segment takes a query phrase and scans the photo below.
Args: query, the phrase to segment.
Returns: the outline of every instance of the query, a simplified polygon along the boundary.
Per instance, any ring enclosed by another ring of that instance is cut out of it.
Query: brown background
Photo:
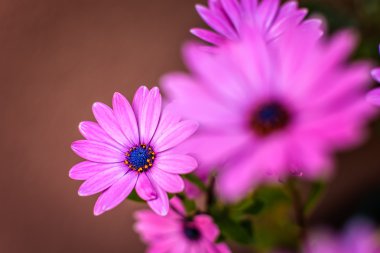
[[[81,120],[92,119],[91,105],[95,100],[110,103],[113,91],[119,91],[131,98],[137,86],[142,84],[155,85],[160,75],[168,71],[182,68],[180,57],[180,46],[183,41],[190,38],[188,29],[201,23],[193,8],[196,0],[91,0],[18,0],[1,0],[0,5],[0,86],[1,138],[0,151],[1,157],[0,194],[0,253],[47,252],[100,252],[143,252],[144,247],[132,229],[132,211],[145,206],[129,202],[125,202],[117,208],[99,217],[92,216],[92,208],[96,197],[79,198],[76,192],[80,183],[69,179],[67,175],[70,167],[80,160],[70,150],[70,143],[80,137],[76,127]],[[323,221],[335,221],[354,206],[362,191],[370,190],[379,183],[380,160],[378,156],[380,148],[380,134],[376,133],[365,147],[340,158],[339,167],[345,167],[344,176],[338,175],[313,219],[314,224]]]

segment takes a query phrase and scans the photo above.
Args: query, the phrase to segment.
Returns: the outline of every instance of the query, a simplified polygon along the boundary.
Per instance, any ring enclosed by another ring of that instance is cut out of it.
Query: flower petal
[[[95,141],[87,140],[79,140],[72,143],[71,147],[74,152],[79,156],[87,160],[94,161],[92,162],[109,163],[122,162],[125,157],[123,152],[114,147],[107,144]]]
[[[162,216],[166,216],[168,214],[169,208],[169,200],[166,192],[158,186],[156,184],[155,188],[158,194],[156,199],[147,202],[148,204],[155,213]]]
[[[106,189],[112,185],[116,182],[122,177],[124,176],[127,171],[127,168],[120,163],[118,164],[114,164],[114,167],[110,169],[98,173],[87,180],[81,185],[77,193],[81,196],[89,196],[100,192]]]
[[[153,200],[157,198],[157,195],[156,190],[155,190],[153,185],[145,173],[140,173],[139,177],[136,184],[136,188],[135,188],[137,193],[144,201]]]
[[[375,89],[368,93],[367,97],[367,101],[370,102],[370,103],[375,105],[380,106],[380,88],[376,89]]]
[[[380,82],[380,68],[377,68],[371,71],[371,73],[372,77],[378,82]]]
[[[121,150],[123,149],[123,146],[121,145],[112,138],[101,128],[99,124],[94,122],[88,121],[84,121],[79,124],[79,130],[84,138],[91,140],[108,144],[117,148]]]
[[[114,163],[97,163],[86,161],[84,161],[73,166],[70,171],[69,173],[69,177],[76,180],[86,180],[95,175],[106,170],[116,167]]]
[[[163,132],[161,136],[154,142],[156,143],[152,143],[156,152],[161,152],[169,149],[174,147],[182,142],[192,135],[197,129],[198,127],[198,123],[194,121],[188,120],[179,123]]]
[[[95,205],[94,210],[94,215],[98,216],[103,213],[110,210],[120,204],[132,191],[136,184],[137,178],[138,178],[138,174],[132,171],[130,171],[122,177],[106,191],[99,197]]]
[[[153,167],[149,172],[148,170],[148,176],[165,191],[171,193],[178,193],[183,191],[184,189],[184,182],[182,178],[179,175],[175,174],[168,173],[161,170]]]
[[[139,143],[139,136],[138,127],[136,119],[135,114],[131,106],[125,97],[121,94],[116,92],[114,95],[113,100],[113,108],[115,116],[119,124],[122,131],[129,141],[135,145]]]
[[[161,96],[157,87],[151,89],[142,107],[140,118],[139,126],[140,132],[140,139],[141,143],[148,144],[152,138],[157,128],[158,123],[160,118],[161,110]]]
[[[145,86],[141,86],[136,92],[134,97],[133,100],[132,106],[136,116],[137,122],[139,122],[141,117],[142,108],[145,100],[149,93],[149,89]]]
[[[117,121],[111,108],[104,104],[99,102],[95,103],[94,103],[92,108],[94,116],[99,124],[108,134],[110,136],[116,141],[118,142],[124,146],[129,146],[134,144],[130,142],[126,139],[126,138],[122,132],[120,127]]]
[[[197,166],[198,165],[196,160],[192,157],[188,155],[179,154],[175,154],[167,152],[162,152],[164,153],[159,153],[155,161],[155,166],[159,169],[169,173],[178,174],[186,174],[191,172],[195,170]]]
[[[194,221],[197,227],[201,232],[202,235],[208,240],[212,242],[215,241],[218,236],[220,232],[217,226],[214,222],[212,218],[208,215],[197,215],[196,217],[195,215]]]
[[[190,30],[190,34],[191,33],[202,40],[215,45],[219,45],[223,43],[224,39],[222,36],[211,31],[206,30],[201,28],[194,28]]]

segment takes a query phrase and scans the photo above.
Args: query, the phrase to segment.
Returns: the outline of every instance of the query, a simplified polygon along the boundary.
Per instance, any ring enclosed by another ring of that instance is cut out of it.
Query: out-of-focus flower
[[[187,198],[191,199],[195,199],[199,197],[201,194],[202,193],[198,186],[188,180],[184,180],[185,184],[185,187],[184,192]]]
[[[135,229],[140,235],[143,241],[149,245],[147,252],[152,253],[169,253],[173,252],[178,253],[196,253],[200,252],[209,253],[227,253],[231,252],[225,243],[217,243],[215,242],[220,233],[219,229],[210,216],[202,214],[191,217],[186,217],[184,207],[178,198],[174,197],[170,202],[171,204],[171,208],[167,216],[163,217],[159,216],[149,210],[136,211],[135,215],[137,222],[135,225]]]
[[[174,114],[170,106],[165,107],[161,114],[161,96],[158,88],[149,89],[143,86],[138,89],[134,98],[132,107],[125,97],[119,93],[115,93],[113,99],[113,109],[102,103],[94,103],[93,112],[98,123],[88,121],[80,123],[79,130],[86,139],[73,142],[72,149],[76,154],[87,160],[76,165],[70,170],[70,177],[77,180],[86,180],[80,187],[78,192],[80,196],[87,196],[102,192],[94,207],[94,214],[99,215],[113,208],[119,204],[135,189],[137,193],[157,214],[166,215],[169,208],[169,203],[167,192],[174,193],[184,191],[184,181],[178,174],[188,173],[196,168],[197,163],[194,158],[185,154],[174,152],[173,149],[194,133],[198,126],[196,122],[188,120],[182,122],[178,116]]]
[[[319,231],[312,234],[309,239],[302,253],[336,253],[340,252],[349,253],[380,253],[380,244],[376,239],[376,234],[372,226],[362,221],[355,221],[354,223],[350,224],[344,234],[340,235],[335,234],[329,231]]]
[[[282,5],[280,4],[280,0],[208,0],[208,8],[198,4],[196,8],[202,19],[215,31],[211,31],[200,28],[191,29],[191,32],[196,36],[205,41],[215,45],[220,45],[226,40],[236,40],[241,36],[242,28],[247,24],[253,24],[259,28],[259,32],[269,41],[273,40],[280,36],[283,32],[290,28],[300,25],[307,30],[313,30],[321,34],[322,32],[320,28],[321,22],[319,19],[310,19],[303,21],[307,13],[307,9],[299,9],[296,1],[290,1]]]
[[[349,31],[341,32],[329,40],[321,39],[312,31],[308,32],[297,28],[289,30],[269,45],[255,28],[246,29],[241,41],[228,43],[215,49],[215,53],[211,54],[201,46],[192,44],[185,47],[185,59],[192,74],[178,73],[169,74],[162,78],[162,82],[170,98],[175,100],[177,110],[187,118],[200,121],[200,128],[197,134],[186,143],[189,150],[197,157],[200,164],[200,174],[211,168],[218,168],[217,191],[227,200],[235,200],[241,198],[258,183],[273,175],[276,179],[290,174],[301,175],[313,178],[328,175],[332,166],[332,155],[334,151],[348,148],[361,142],[364,136],[364,126],[373,114],[373,109],[365,100],[365,95],[370,83],[370,65],[365,61],[348,64],[347,60],[355,44],[355,36]]]
[[[370,103],[375,105],[380,106],[380,88],[377,88],[368,93],[367,98],[367,99]],[[373,69],[371,73],[373,77],[376,81],[380,83],[380,67]],[[379,47],[380,49],[380,46]]]

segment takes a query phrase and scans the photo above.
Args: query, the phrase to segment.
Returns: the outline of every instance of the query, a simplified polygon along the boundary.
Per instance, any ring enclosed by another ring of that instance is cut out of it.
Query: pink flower
[[[70,178],[78,180],[85,180],[78,192],[81,197],[101,193],[94,207],[94,214],[99,215],[117,206],[135,189],[137,193],[157,214],[166,215],[169,208],[169,203],[167,192],[174,193],[183,191],[184,187],[183,179],[177,174],[189,173],[197,167],[197,161],[190,156],[173,151],[174,148],[194,133],[197,128],[197,123],[188,120],[180,121],[178,115],[174,114],[171,106],[167,106],[161,114],[161,96],[157,87],[150,90],[142,85],[137,91],[131,106],[124,96],[119,93],[115,93],[113,99],[113,109],[102,103],[94,103],[93,112],[98,123],[86,121],[80,123],[79,130],[86,140],[80,140],[72,143],[72,150],[81,157],[87,160],[76,165],[70,170]]]
[[[184,180],[185,186],[184,192],[187,198],[194,200],[195,199],[201,196],[202,193],[198,186],[188,180]]]
[[[380,88],[377,88],[368,93],[367,98],[367,99],[370,103],[375,105],[380,106]],[[371,73],[373,77],[376,81],[380,83],[380,67],[373,69]],[[380,46],[379,47],[380,49]]]
[[[373,114],[373,108],[363,99],[370,83],[370,65],[364,61],[348,64],[347,60],[355,45],[355,39],[352,33],[348,31],[339,33],[330,40],[321,39],[312,31],[308,32],[297,28],[289,30],[274,42],[269,45],[255,28],[246,29],[241,41],[228,43],[219,47],[211,54],[201,46],[191,44],[185,47],[184,56],[192,74],[173,73],[163,77],[162,82],[170,98],[175,100],[176,108],[185,118],[194,119],[201,123],[198,133],[186,143],[186,148],[198,158],[200,174],[212,168],[217,168],[218,174],[216,181],[218,193],[227,200],[235,200],[243,197],[259,183],[272,176],[276,179],[290,174],[301,175],[313,178],[327,175],[332,167],[332,155],[334,151],[349,148],[361,142],[364,136],[364,126]]]
[[[199,28],[195,28],[191,30],[194,35],[205,41],[218,46],[226,40],[237,40],[241,35],[242,29],[246,23],[254,24],[259,28],[259,32],[263,34],[268,42],[276,38],[289,28],[300,25],[307,30],[311,29],[321,33],[320,27],[321,21],[317,19],[310,19],[303,21],[307,13],[307,9],[299,9],[296,1],[291,1],[281,5],[279,0],[225,0],[208,0],[209,8],[199,5],[195,6],[202,19],[215,31],[211,31]]]
[[[143,241],[149,245],[147,252],[152,253],[169,253],[173,252],[178,253],[196,253],[200,252],[209,253],[227,253],[231,252],[225,243],[217,243],[215,242],[220,232],[210,216],[204,214],[196,215],[193,217],[186,217],[184,207],[178,198],[174,197],[170,202],[172,207],[167,216],[163,217],[159,216],[149,210],[136,211],[135,215],[137,222],[135,228],[136,232],[139,233]]]
[[[340,252],[359,253],[380,253],[380,245],[378,241],[376,241],[376,235],[374,230],[369,224],[357,221],[349,226],[344,234],[340,235],[335,234],[329,231],[319,231],[312,234],[308,242],[303,251],[305,253],[336,253]]]

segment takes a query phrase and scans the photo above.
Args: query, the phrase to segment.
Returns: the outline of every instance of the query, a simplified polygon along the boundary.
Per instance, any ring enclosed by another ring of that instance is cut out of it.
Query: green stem
[[[293,206],[295,215],[296,222],[300,229],[300,232],[299,237],[301,241],[305,240],[307,236],[307,221],[304,210],[304,205],[300,194],[296,186],[294,181],[290,181],[287,183],[287,187],[291,196],[293,202]]]

